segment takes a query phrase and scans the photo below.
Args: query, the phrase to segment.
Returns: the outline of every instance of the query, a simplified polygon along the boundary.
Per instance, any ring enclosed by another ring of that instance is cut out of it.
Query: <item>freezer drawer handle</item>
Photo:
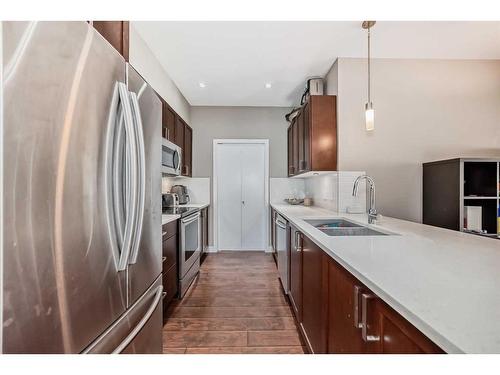
[[[156,294],[155,292],[155,297],[151,305],[145,314],[136,326],[122,342],[118,346],[111,354],[119,354],[129,345],[142,329],[148,321],[154,312],[159,302],[162,297],[163,291],[163,287],[161,284],[157,289]]]

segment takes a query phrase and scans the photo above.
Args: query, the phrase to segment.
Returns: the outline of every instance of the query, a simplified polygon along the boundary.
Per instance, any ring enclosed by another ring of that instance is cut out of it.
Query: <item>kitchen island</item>
[[[497,289],[500,284],[500,242],[495,240],[383,216],[375,225],[368,225],[367,215],[338,213],[314,207],[279,205],[272,204],[272,208],[286,218],[293,226],[369,289],[446,353],[500,353],[500,294]],[[340,217],[389,234],[377,236],[329,236],[304,220]]]

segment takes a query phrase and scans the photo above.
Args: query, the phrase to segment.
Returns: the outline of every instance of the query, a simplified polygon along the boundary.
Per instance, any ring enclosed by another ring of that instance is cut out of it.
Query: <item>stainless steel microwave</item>
[[[181,174],[181,157],[182,151],[180,147],[171,142],[164,138],[162,140],[162,173],[173,176],[177,176]]]

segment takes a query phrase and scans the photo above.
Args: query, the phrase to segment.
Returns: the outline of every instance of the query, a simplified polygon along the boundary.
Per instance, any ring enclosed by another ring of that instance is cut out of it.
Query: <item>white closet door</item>
[[[266,250],[266,221],[267,217],[265,190],[266,169],[265,144],[247,144],[241,145],[241,177],[242,223],[241,248],[247,250]]]
[[[242,228],[241,223],[242,210],[241,193],[241,145],[237,144],[219,144],[217,150],[218,169],[217,186],[217,199],[219,206],[219,218],[218,222],[219,242],[219,250],[237,250],[241,249]]]

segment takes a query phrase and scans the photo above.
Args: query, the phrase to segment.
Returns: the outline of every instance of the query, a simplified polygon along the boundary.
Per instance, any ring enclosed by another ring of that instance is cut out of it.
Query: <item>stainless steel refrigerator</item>
[[[2,22],[2,138],[3,292],[2,353],[160,353],[162,349],[161,213],[161,103],[152,89],[130,65],[86,22]]]

